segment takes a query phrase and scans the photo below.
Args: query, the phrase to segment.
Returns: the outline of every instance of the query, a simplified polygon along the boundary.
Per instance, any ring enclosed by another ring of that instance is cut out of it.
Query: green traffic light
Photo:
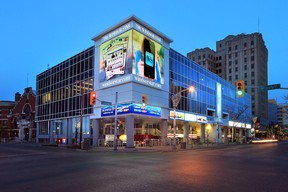
[[[243,92],[240,88],[237,92],[237,95],[241,96],[243,93]]]

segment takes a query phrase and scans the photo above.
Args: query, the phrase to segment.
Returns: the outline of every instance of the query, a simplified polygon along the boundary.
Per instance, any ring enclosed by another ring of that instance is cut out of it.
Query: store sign
[[[176,119],[179,120],[191,121],[196,122],[196,115],[187,113],[179,112],[176,111]],[[170,111],[170,119],[174,119],[174,110],[172,111]]]
[[[230,121],[229,120],[228,125],[232,127],[244,128],[251,129],[251,124],[247,124],[239,122]]]
[[[197,122],[207,122],[207,117],[203,116],[196,115],[198,116],[196,118]]]
[[[141,104],[137,104],[134,103],[130,104],[123,104],[117,105],[117,113],[118,115],[125,114],[138,114],[152,116],[160,117],[161,115],[161,108],[152,106],[147,106],[145,107]],[[108,106],[101,108],[101,117],[108,116],[113,116],[115,115],[115,111],[114,106]]]
[[[175,137],[182,138],[184,137],[184,134],[175,134]],[[172,133],[168,133],[167,136],[169,138],[174,137],[174,134]]]
[[[195,122],[196,120],[196,115],[185,113],[185,121],[191,121]]]
[[[176,112],[176,116],[175,117],[174,111],[170,111],[170,118],[173,119],[175,118],[173,117],[177,118],[175,119],[184,120],[184,113],[180,112]]]

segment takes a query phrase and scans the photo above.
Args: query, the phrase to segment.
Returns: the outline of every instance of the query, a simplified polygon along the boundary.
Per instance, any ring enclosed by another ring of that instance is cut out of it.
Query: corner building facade
[[[68,109],[63,111],[64,116],[53,118],[52,114],[48,118],[39,120],[38,134],[39,142],[41,138],[46,137],[51,141],[53,130],[62,130],[57,137],[69,144],[79,141],[79,130],[76,122],[81,113],[82,125],[82,137],[92,139],[91,145],[97,146],[110,145],[114,140],[115,130],[119,145],[130,147],[146,145],[170,145],[175,136],[178,142],[191,143],[194,139],[203,142],[215,142],[219,143],[233,141],[237,138],[250,137],[251,103],[251,97],[247,94],[241,98],[236,98],[235,86],[226,81],[215,74],[200,66],[171,48],[170,47],[171,39],[146,23],[136,17],[132,16],[93,38],[94,46],[89,49],[94,49],[93,64],[88,70],[93,69],[93,74],[89,75],[88,79],[92,77],[91,81],[84,84],[92,84],[92,88],[82,89],[80,96],[79,105],[70,103],[69,105],[75,105],[74,113],[70,113]],[[75,82],[82,82],[86,79],[80,76],[70,81],[71,92],[66,94],[68,101],[75,87]],[[89,101],[88,93],[93,90],[97,93],[97,102],[93,107],[88,105]],[[50,92],[45,91],[38,95],[38,101],[46,95],[48,97],[52,92],[51,98],[46,105],[53,102],[53,89],[45,88]],[[40,76],[37,76],[37,90],[43,89],[38,82]],[[172,98],[178,97],[178,103],[173,105]],[[194,91],[190,93],[187,89],[193,85]],[[83,99],[87,108],[83,113]],[[62,79],[64,88],[66,80]],[[79,94],[73,94],[78,99]],[[59,122],[66,122],[61,124],[59,129]],[[69,74],[66,78],[70,79]]]

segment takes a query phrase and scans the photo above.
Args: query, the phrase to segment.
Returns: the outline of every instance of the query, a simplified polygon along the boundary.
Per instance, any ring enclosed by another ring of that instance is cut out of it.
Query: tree
[[[249,122],[251,121],[251,117],[247,115],[246,110],[250,107],[247,105],[245,105],[241,107],[240,106],[236,112],[235,109],[232,109],[228,108],[229,116],[230,114],[230,119],[234,122],[239,122],[240,120],[246,122],[248,121]],[[235,123],[233,124],[234,132],[232,134],[232,141],[235,141],[237,137],[238,142],[239,141],[243,139],[241,137],[240,139],[240,134],[236,135],[236,131],[237,123]],[[247,141],[247,134],[245,134],[246,139]]]

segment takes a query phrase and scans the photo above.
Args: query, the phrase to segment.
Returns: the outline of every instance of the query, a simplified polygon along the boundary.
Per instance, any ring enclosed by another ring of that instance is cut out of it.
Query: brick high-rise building
[[[197,49],[187,54],[187,57],[198,63],[200,65],[208,69],[228,81],[234,84],[239,80],[244,80],[245,84],[245,91],[251,95],[252,115],[261,119],[261,124],[268,124],[268,93],[260,90],[256,87],[268,85],[268,52],[261,33],[254,33],[252,34],[248,34],[230,35],[223,39],[216,42],[216,51],[209,48]]]

